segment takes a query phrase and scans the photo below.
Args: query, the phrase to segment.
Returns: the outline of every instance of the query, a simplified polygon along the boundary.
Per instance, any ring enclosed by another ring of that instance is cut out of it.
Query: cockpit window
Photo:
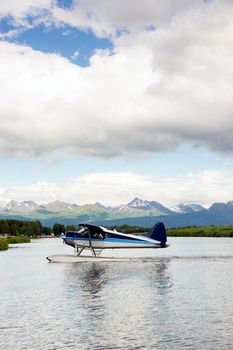
[[[82,228],[79,232],[79,237],[84,238],[88,238],[88,230],[84,228]]]
[[[84,228],[80,229],[82,230],[76,231],[70,231],[66,232],[66,237],[75,238],[87,238],[88,236],[88,231]]]
[[[92,229],[90,229],[86,227],[82,227],[79,231],[70,231],[66,232],[66,237],[75,238],[88,238],[89,240],[89,234],[92,239],[105,239],[106,237],[106,235],[104,231],[100,229],[98,230],[90,228]]]
[[[104,238],[104,233],[96,232],[92,232],[91,234],[91,238],[96,239],[104,239],[105,237]]]

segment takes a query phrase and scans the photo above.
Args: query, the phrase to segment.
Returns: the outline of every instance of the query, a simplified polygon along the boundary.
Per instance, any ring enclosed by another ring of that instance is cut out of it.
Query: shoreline
[[[9,245],[12,244],[16,244],[29,243],[31,242],[31,238],[27,236],[10,236],[6,237],[0,238],[0,251],[4,251],[9,249]]]

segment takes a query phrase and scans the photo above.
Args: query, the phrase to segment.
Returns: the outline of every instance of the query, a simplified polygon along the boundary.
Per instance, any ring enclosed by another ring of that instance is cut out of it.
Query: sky
[[[80,204],[100,202],[106,205],[117,205],[128,202],[135,197],[157,201],[170,207],[180,203],[197,203],[207,207],[214,202],[225,202],[233,200],[233,37],[233,0],[58,0],[0,0],[0,204],[12,200],[33,200],[40,204],[58,200]]]

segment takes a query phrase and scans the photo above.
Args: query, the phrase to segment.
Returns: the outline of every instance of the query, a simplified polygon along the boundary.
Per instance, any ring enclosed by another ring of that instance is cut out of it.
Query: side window
[[[66,232],[66,237],[73,238],[88,238],[88,231],[84,229],[83,229],[79,231],[70,231]]]
[[[79,233],[79,237],[84,238],[88,238],[88,231],[84,229],[85,230],[81,230]]]
[[[104,239],[105,237],[104,233],[98,232],[94,232],[96,233],[92,233],[91,236],[93,239]]]

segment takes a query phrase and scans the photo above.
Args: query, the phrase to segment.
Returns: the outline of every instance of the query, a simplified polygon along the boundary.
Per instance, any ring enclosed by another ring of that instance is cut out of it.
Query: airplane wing
[[[80,223],[79,226],[82,227],[86,227],[89,231],[91,236],[93,236],[95,234],[101,234],[104,238],[105,236],[105,232],[102,227],[95,225],[87,223]]]

